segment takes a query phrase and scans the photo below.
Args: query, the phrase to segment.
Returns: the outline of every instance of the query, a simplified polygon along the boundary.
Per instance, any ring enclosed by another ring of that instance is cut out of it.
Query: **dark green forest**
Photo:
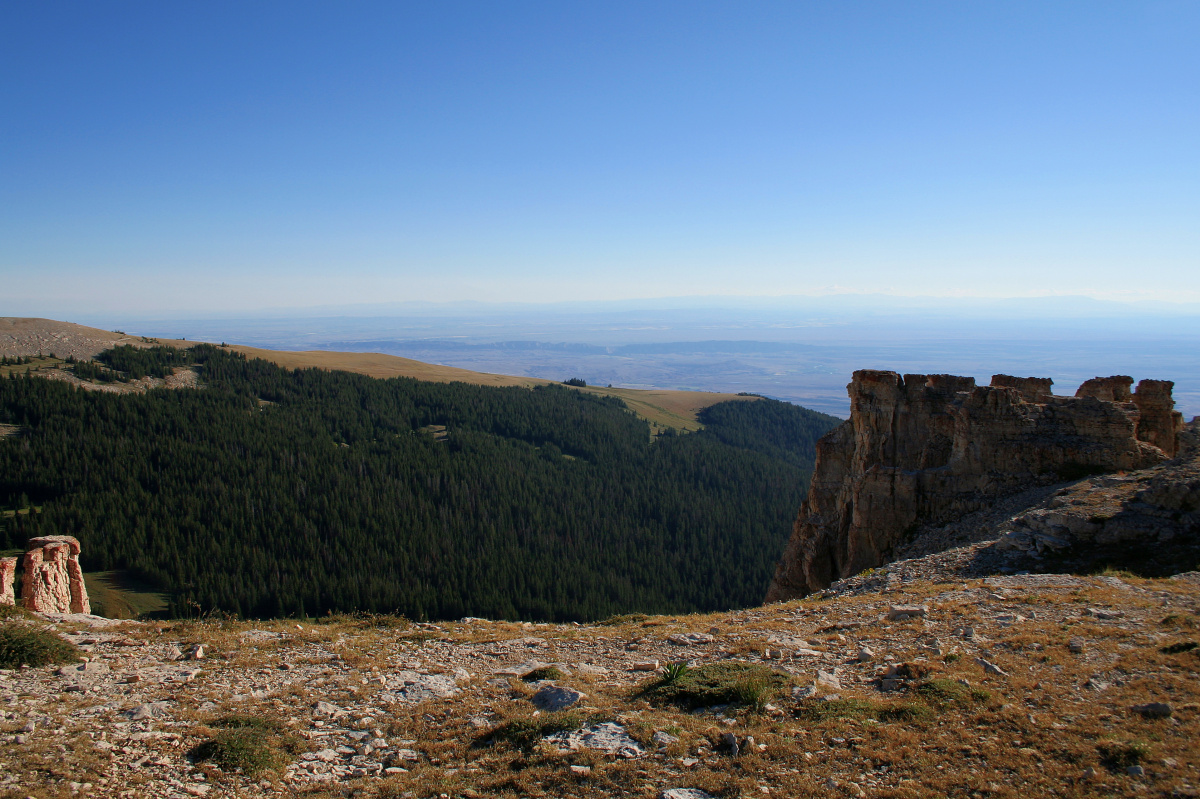
[[[107,377],[161,376],[177,365],[194,364],[204,388],[120,394],[84,391],[67,383],[22,374],[0,379],[0,422],[20,426],[18,434],[0,439],[0,508],[34,510],[0,515],[0,546],[19,547],[34,535],[69,534],[80,538],[85,570],[123,570],[168,592],[176,616],[196,606],[252,617],[307,616],[350,610],[402,613],[414,618],[456,618],[464,615],[541,620],[584,620],[633,611],[661,613],[717,610],[760,603],[808,484],[816,439],[840,420],[773,400],[725,403],[706,410],[701,432],[651,438],[649,426],[617,400],[551,385],[530,390],[374,378],[339,371],[288,370],[204,344],[187,349],[117,347],[98,358]]]

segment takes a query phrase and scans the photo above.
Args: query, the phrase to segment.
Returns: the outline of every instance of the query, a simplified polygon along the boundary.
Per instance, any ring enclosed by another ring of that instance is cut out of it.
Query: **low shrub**
[[[672,684],[677,682],[685,676],[690,670],[689,665],[684,661],[668,663],[663,667],[661,681],[666,684]]]
[[[587,723],[584,715],[574,710],[508,720],[493,730],[484,737],[495,742],[505,742],[524,750],[532,749],[541,739],[554,733],[580,729]]]
[[[1097,748],[1100,754],[1103,765],[1114,770],[1124,770],[1145,760],[1149,757],[1149,746],[1139,741],[1124,742],[1112,741],[1106,741],[1098,744]]]
[[[266,772],[279,771],[302,750],[300,740],[287,732],[277,720],[267,717],[236,714],[219,718],[209,726],[218,728],[214,734],[191,750],[190,755],[194,761],[211,761],[226,771],[241,770],[245,775],[253,777]]]
[[[952,679],[942,678],[934,678],[920,684],[915,688],[919,696],[929,702],[936,705],[946,705],[955,703],[976,702],[985,702],[990,700],[991,694],[986,689],[974,688]]]
[[[650,618],[647,614],[637,613],[631,613],[612,616],[600,621],[596,622],[597,625],[606,626],[615,626],[630,623],[638,623],[646,621]]]
[[[0,623],[0,668],[18,668],[24,664],[35,667],[75,662],[79,660],[80,650],[73,644],[65,640],[53,631],[35,623],[11,617]]]
[[[736,703],[760,708],[792,681],[789,676],[759,664],[725,661],[707,664],[690,669],[670,680],[664,675],[639,689],[639,695],[655,704],[673,704],[689,709],[702,706]]]

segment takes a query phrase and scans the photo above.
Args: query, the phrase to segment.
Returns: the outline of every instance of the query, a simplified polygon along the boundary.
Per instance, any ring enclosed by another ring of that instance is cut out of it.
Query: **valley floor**
[[[153,623],[56,616],[48,623],[83,650],[88,662],[0,672],[0,796],[102,796],[629,797],[867,797],[1198,796],[1200,775],[1200,573],[1153,581],[1123,576],[1014,575],[965,578],[925,574],[920,561],[909,561],[802,600],[749,610],[703,616],[618,618],[601,625],[533,625],[470,619],[431,626],[388,617],[336,617],[320,623],[204,621]],[[773,697],[766,681],[736,686],[745,702],[687,707],[651,703],[638,689],[659,678],[655,668],[677,661],[754,663],[786,674],[787,684]],[[576,701],[569,711],[537,710],[532,697]]]

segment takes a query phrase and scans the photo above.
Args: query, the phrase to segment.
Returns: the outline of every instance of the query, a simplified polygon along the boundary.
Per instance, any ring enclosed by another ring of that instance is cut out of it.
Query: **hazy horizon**
[[[845,387],[855,369],[871,368],[913,373],[952,373],[972,376],[983,385],[996,373],[1053,378],[1057,394],[1070,394],[1087,378],[1119,374],[1175,381],[1177,407],[1188,416],[1200,414],[1200,314],[1185,304],[1171,308],[1073,298],[974,300],[845,295],[821,298],[743,298],[735,305],[726,298],[524,304],[486,303],[367,304],[355,307],[307,309],[306,313],[219,314],[150,318],[108,314],[69,320],[136,334],[235,343],[272,349],[377,352],[479,371],[560,380],[576,377],[605,386],[759,393],[843,417],[849,413]]]
[[[1188,101],[1200,76],[1197,4],[1032,2],[919,4],[654,2],[588,4],[459,2],[433,5],[373,0],[337,7],[306,0],[157,5],[116,0],[103,4],[6,3],[0,9],[0,86],[7,122],[0,131],[0,314],[53,316],[224,313],[368,303],[630,301],[634,298],[849,294],[986,298],[1064,295],[1200,303],[1200,105]]]

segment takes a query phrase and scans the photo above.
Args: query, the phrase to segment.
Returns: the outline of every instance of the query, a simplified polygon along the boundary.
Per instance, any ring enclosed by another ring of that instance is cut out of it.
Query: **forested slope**
[[[289,370],[200,344],[181,357],[175,350],[120,348],[100,360],[126,374],[157,374],[186,360],[196,364],[204,389],[127,394],[85,392],[62,382],[18,376],[0,380],[0,423],[20,425],[21,434],[0,440],[0,504],[9,510],[34,505],[40,512],[3,515],[0,545],[20,546],[29,536],[62,533],[79,536],[88,570],[127,569],[170,592],[176,614],[193,604],[255,617],[359,609],[441,619],[466,615],[536,619],[587,619],[626,611],[673,612],[730,608],[760,602],[807,486],[815,439],[839,420],[768,399],[713,407],[701,432],[651,440],[648,427],[617,401],[551,385],[531,390],[373,378],[323,370]],[[423,430],[433,424],[447,427],[444,441]]]

